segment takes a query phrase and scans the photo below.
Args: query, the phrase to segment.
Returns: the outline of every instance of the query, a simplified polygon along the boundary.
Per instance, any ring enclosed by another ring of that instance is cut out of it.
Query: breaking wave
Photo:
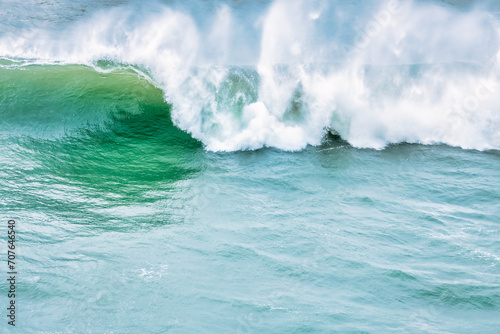
[[[393,1],[365,4],[342,1],[277,1],[252,8],[247,2],[222,4],[213,9],[209,19],[201,20],[195,9],[155,2],[139,5],[124,5],[95,11],[91,15],[70,21],[57,28],[31,26],[8,30],[0,35],[0,65],[6,69],[18,69],[30,64],[83,64],[104,72],[129,67],[161,89],[165,98],[172,106],[172,119],[175,125],[202,141],[208,150],[217,151],[251,150],[263,147],[273,147],[292,151],[319,144],[327,131],[336,133],[355,147],[380,149],[391,143],[403,142],[429,144],[442,143],[469,149],[500,149],[500,98],[499,89],[500,59],[500,32],[498,15],[486,2],[466,7],[427,2]]]

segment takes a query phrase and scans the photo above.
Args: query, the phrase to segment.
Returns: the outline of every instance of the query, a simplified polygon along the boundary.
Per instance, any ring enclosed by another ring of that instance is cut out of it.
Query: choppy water
[[[18,314],[16,330],[21,333],[324,333],[497,333],[500,327],[500,84],[499,6],[495,2],[465,1],[366,2],[346,1],[202,1],[176,2],[86,1],[0,1],[0,218],[18,220]],[[0,285],[2,305],[7,303],[7,285]],[[0,325],[2,331],[12,330],[3,319]]]

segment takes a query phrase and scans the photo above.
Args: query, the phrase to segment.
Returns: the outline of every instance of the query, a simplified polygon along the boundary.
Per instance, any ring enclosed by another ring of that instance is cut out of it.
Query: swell
[[[98,71],[87,66],[77,65],[31,65],[5,61],[0,68],[0,124],[3,135],[9,137],[26,135],[31,137],[52,138],[81,134],[85,131],[97,130],[104,131],[117,131],[116,126],[125,119],[142,118],[142,122],[135,125],[138,127],[145,124],[145,117],[157,118],[162,114],[168,121],[161,121],[164,132],[182,132],[174,127],[170,118],[171,106],[165,102],[162,91],[154,86],[144,75],[131,68],[114,66],[114,70]],[[110,66],[100,62],[101,67]]]
[[[54,212],[72,217],[77,221],[84,217],[97,221],[108,221],[107,215],[112,208],[134,202],[153,208],[163,197],[157,193],[166,193],[173,183],[189,178],[201,170],[199,159],[192,157],[203,151],[201,143],[173,125],[171,118],[171,107],[164,99],[163,92],[134,70],[126,68],[117,69],[107,72],[99,72],[90,67],[78,65],[32,65],[22,66],[10,64],[0,68],[0,160],[3,189],[10,189],[11,198],[16,198],[25,210],[36,211],[43,205],[48,215]]]

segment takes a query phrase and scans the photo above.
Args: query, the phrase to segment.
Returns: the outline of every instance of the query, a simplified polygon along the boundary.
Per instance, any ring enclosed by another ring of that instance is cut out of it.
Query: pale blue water
[[[0,331],[26,333],[498,333],[500,326],[500,144],[496,9],[493,2],[443,4],[431,1],[410,3],[414,24],[401,9],[367,47],[352,52],[357,26],[362,27],[389,4],[346,2],[154,2],[139,5],[128,2],[3,2],[0,21],[0,218],[17,220],[18,284],[16,328],[9,327],[3,310]],[[6,283],[0,286],[1,308],[8,304]],[[461,31],[453,33],[438,29],[440,20]],[[293,17],[297,31],[278,31]],[[408,31],[395,45],[390,39],[396,31]],[[1,232],[6,246],[6,227]]]

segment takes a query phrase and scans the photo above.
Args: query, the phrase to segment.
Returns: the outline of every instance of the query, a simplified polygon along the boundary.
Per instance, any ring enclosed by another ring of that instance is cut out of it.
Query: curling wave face
[[[396,1],[362,4],[340,1],[277,1],[270,3],[230,2],[216,6],[207,17],[206,11],[185,5],[165,4],[159,2],[99,9],[64,23],[65,30],[34,25],[6,29],[0,36],[0,65],[6,70],[19,70],[29,64],[84,64],[103,72],[129,67],[163,90],[166,101],[172,105],[173,123],[204,143],[209,151],[231,151],[273,147],[293,151],[320,144],[327,130],[336,133],[354,146],[380,149],[391,143],[404,142],[430,144],[442,143],[469,149],[500,149],[500,31],[498,14],[487,2],[478,2],[470,6],[445,5],[430,1]]]

